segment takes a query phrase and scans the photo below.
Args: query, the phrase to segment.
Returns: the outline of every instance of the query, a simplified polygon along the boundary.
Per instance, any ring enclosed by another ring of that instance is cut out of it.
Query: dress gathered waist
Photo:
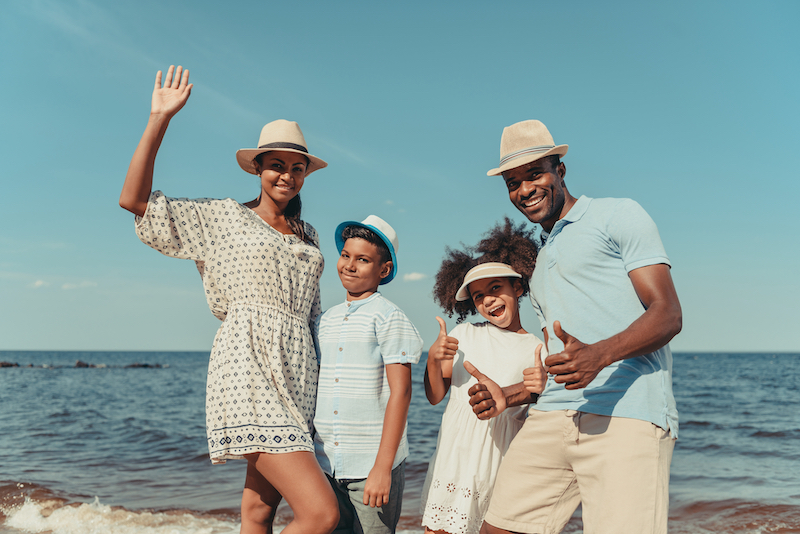
[[[256,301],[246,300],[233,300],[229,305],[230,309],[236,308],[255,307],[263,309],[272,310],[295,319],[304,324],[306,320],[299,315],[283,308],[277,306]]]

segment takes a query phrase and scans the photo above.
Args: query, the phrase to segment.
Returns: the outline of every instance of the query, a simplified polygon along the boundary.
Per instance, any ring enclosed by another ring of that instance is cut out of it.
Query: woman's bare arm
[[[150,115],[146,128],[130,163],[119,201],[120,206],[138,216],[144,215],[152,188],[152,182],[155,159],[170,120],[185,104],[189,97],[193,85],[189,83],[189,71],[179,67],[169,66],[164,86],[162,88],[162,71],[157,72],[152,98]]]

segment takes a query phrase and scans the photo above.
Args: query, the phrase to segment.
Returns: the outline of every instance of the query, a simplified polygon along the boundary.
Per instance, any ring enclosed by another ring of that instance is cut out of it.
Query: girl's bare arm
[[[443,319],[437,317],[440,327],[440,333],[436,340],[429,350],[427,360],[424,382],[426,397],[432,405],[438,404],[446,395],[451,384],[453,359],[458,349],[458,340],[447,335],[446,326]]]

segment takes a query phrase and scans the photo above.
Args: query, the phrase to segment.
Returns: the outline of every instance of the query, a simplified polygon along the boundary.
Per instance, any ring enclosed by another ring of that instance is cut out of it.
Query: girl
[[[222,320],[210,355],[206,403],[206,424],[211,462],[222,463],[229,459],[247,459],[248,465],[242,500],[242,534],[270,532],[279,501],[285,496],[295,518],[283,531],[287,534],[298,532],[331,533],[338,521],[338,505],[328,482],[316,462],[311,434],[318,369],[311,328],[319,312],[319,279],[324,265],[315,229],[300,219],[301,205],[298,194],[308,174],[328,164],[309,154],[297,123],[276,120],[263,128],[257,149],[238,150],[237,161],[244,170],[261,178],[258,198],[242,205],[233,200],[194,200],[167,198],[159,191],[151,192],[155,158],[170,120],[184,106],[191,92],[188,69],[170,67],[162,88],[162,71],[157,72],[149,122],[131,161],[119,204],[136,215],[136,231],[142,241],[166,255],[196,261],[212,313]]]
[[[528,283],[535,263],[536,249],[523,225],[516,229],[507,217],[504,224],[496,226],[475,248],[464,251],[449,250],[436,277],[434,299],[451,317],[456,311],[459,324],[447,335],[444,321],[439,316],[440,334],[428,353],[425,381],[426,395],[431,404],[438,404],[453,387],[443,416],[436,449],[430,462],[421,500],[422,523],[426,532],[445,532],[451,534],[478,533],[488,506],[497,470],[510,443],[524,422],[526,407],[511,407],[494,419],[480,420],[475,416],[469,403],[468,389],[477,382],[465,368],[464,362],[468,360],[502,387],[519,382],[527,368],[526,387],[533,393],[539,394],[544,387],[545,373],[541,361],[542,340],[522,329],[519,314],[519,299],[529,291]],[[478,312],[487,322],[473,324],[461,323],[466,316]],[[475,260],[473,252],[481,255]]]

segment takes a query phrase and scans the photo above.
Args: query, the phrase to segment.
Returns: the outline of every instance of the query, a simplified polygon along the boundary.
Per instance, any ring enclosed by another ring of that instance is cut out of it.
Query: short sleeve
[[[168,198],[160,191],[154,191],[149,198],[145,214],[141,217],[136,216],[136,232],[142,242],[165,255],[172,257],[202,261],[208,256],[209,229],[206,219],[209,201],[180,198]]]
[[[418,363],[422,351],[423,341],[416,328],[402,311],[395,309],[377,326],[376,331],[377,338],[384,364],[407,363]]]
[[[608,234],[618,247],[625,268],[627,272],[641,267],[658,264],[671,265],[664,248],[657,228],[655,223],[646,211],[636,202],[630,199],[622,199],[609,219],[607,225]]]

